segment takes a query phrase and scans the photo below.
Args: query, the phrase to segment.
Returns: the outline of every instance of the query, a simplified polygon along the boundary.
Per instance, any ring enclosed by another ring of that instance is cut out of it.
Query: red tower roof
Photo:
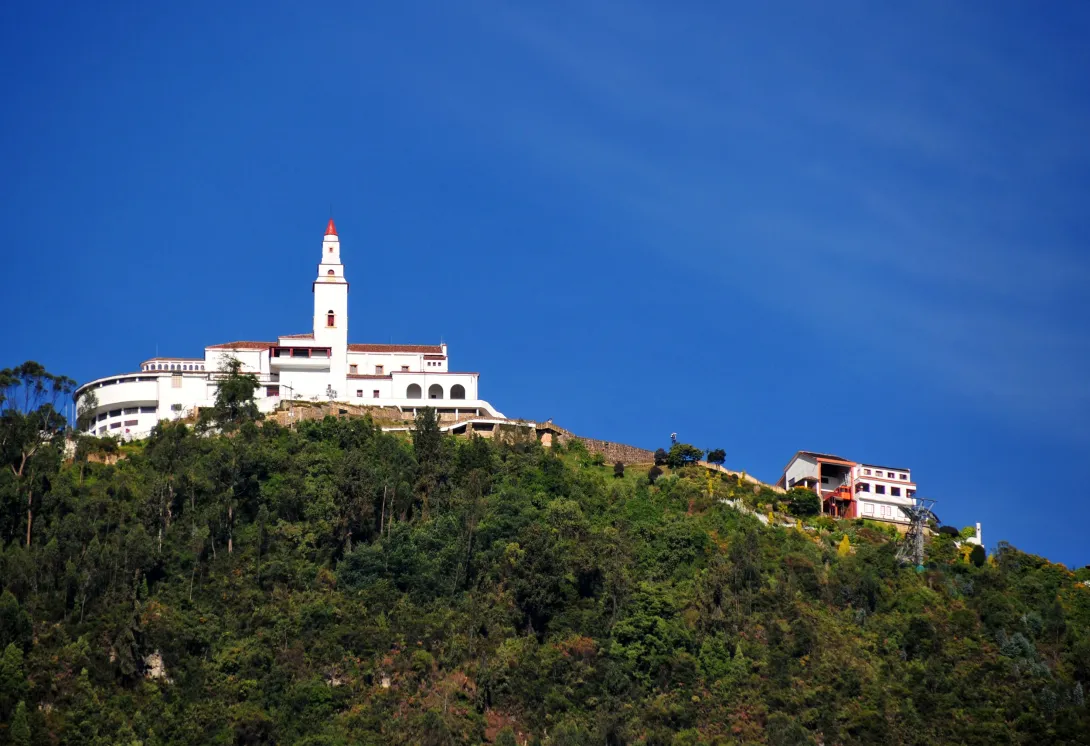
[[[330,218],[324,235],[337,235],[336,226],[335,228],[334,219]]]

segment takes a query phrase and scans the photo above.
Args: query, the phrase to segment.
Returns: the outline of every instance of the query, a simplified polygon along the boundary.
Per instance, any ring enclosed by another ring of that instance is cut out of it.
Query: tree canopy
[[[893,540],[871,521],[804,517],[794,526],[777,525],[789,502],[783,494],[695,465],[681,465],[654,480],[648,466],[597,469],[576,445],[546,448],[513,432],[458,440],[440,430],[434,413],[424,409],[411,434],[384,433],[367,418],[306,421],[291,429],[243,417],[233,430],[163,422],[146,441],[119,444],[113,458],[43,460],[35,485],[34,541],[25,543],[25,489],[7,463],[0,479],[0,743],[131,744],[562,744],[1083,743],[1090,727],[1084,688],[1090,676],[1090,570],[1073,571],[1003,544],[994,554],[953,552],[954,537],[933,537],[922,573],[898,564]],[[767,527],[749,513],[776,516]]]

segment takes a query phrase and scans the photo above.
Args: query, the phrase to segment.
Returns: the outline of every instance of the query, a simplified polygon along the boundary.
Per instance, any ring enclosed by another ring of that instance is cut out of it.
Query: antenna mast
[[[913,506],[900,508],[909,519],[910,523],[908,531],[903,538],[897,552],[897,559],[904,564],[914,564],[918,570],[922,569],[924,557],[924,538],[928,520],[934,516],[932,509],[937,500],[926,498],[913,498]]]

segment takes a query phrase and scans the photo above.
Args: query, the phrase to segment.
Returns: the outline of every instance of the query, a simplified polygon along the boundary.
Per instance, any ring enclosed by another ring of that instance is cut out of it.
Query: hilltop
[[[219,412],[219,428],[161,423],[148,440],[124,445],[84,437],[70,462],[46,445],[33,472],[1,474],[0,744],[368,744],[1087,743],[1090,723],[1084,688],[1090,676],[1090,571],[1076,572],[1008,547],[976,566],[942,535],[930,542],[923,572],[897,564],[893,538],[877,525],[809,516],[793,527],[766,525],[749,513],[808,512],[781,493],[693,464],[654,475],[651,464],[616,467],[593,457],[577,439],[545,448],[533,437],[456,438],[442,433],[428,409],[409,433],[384,433],[368,419],[305,421],[294,428],[255,420],[245,407]],[[26,491],[35,510],[29,546],[26,541]]]

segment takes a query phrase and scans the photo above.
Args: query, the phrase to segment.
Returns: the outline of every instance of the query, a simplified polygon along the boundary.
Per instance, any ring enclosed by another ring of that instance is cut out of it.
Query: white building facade
[[[503,418],[502,414],[479,396],[477,372],[450,372],[447,345],[351,344],[348,340],[348,283],[341,258],[339,238],[332,218],[323,237],[321,259],[313,285],[314,309],[312,332],[280,336],[274,341],[239,341],[207,346],[203,358],[158,357],[142,362],[140,371],[97,379],[79,387],[75,399],[85,408],[91,391],[97,403],[87,414],[91,420],[86,433],[142,438],[161,420],[186,417],[214,404],[218,382],[228,360],[238,359],[244,372],[253,374],[258,381],[257,400],[260,411],[272,412],[284,401],[333,401],[365,406],[394,407],[410,415],[423,406],[435,407],[441,415],[472,415]]]
[[[800,451],[788,462],[778,484],[785,489],[801,486],[812,490],[822,498],[823,513],[842,518],[863,518],[906,524],[910,522],[902,508],[913,506],[916,488],[909,469],[864,464],[829,454]]]

